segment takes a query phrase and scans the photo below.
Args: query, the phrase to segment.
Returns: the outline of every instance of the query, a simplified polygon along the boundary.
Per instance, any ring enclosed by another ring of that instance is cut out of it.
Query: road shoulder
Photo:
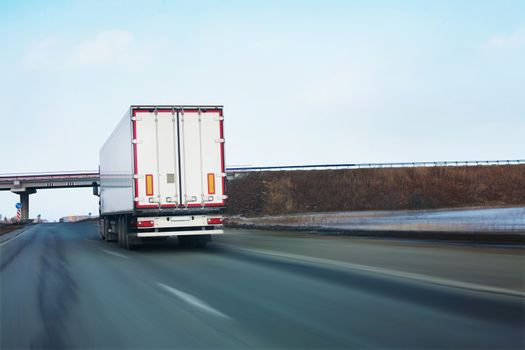
[[[233,249],[243,249],[258,255],[278,257],[333,267],[374,272],[421,281],[473,290],[525,297],[525,258],[523,250],[519,248],[479,244],[467,244],[409,240],[375,239],[360,237],[315,235],[297,232],[286,232],[243,230],[228,230],[224,236],[215,241]]]
[[[9,232],[4,233],[0,235],[0,245],[4,245],[3,244],[8,242],[13,239],[14,239],[24,232],[24,231],[28,229],[29,225],[26,225],[22,227]]]

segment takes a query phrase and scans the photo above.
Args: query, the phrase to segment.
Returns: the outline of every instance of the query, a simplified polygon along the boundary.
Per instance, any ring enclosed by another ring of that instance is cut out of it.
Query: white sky
[[[525,123],[525,1],[472,1],[186,1],[3,1],[0,5],[0,101],[3,109],[0,119],[1,173],[41,171],[98,169],[98,150],[130,104],[221,104],[225,106],[227,165],[275,165],[356,162],[501,159],[523,158]],[[79,190],[41,191],[31,197],[31,215],[54,219],[64,215],[97,212],[97,200],[88,189]],[[16,195],[0,191],[0,214],[14,216]]]

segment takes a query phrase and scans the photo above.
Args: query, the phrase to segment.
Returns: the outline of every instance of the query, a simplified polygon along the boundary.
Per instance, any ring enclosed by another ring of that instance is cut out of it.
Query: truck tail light
[[[209,194],[215,194],[215,174],[213,173],[208,173],[207,175],[208,193]]]
[[[207,221],[208,224],[213,225],[218,225],[223,223],[223,219],[221,218],[208,218]]]
[[[137,227],[142,228],[150,227],[154,227],[154,221],[152,220],[142,220],[137,222]]]
[[[146,196],[153,196],[154,191],[153,190],[153,175],[149,174],[145,176],[146,188]]]

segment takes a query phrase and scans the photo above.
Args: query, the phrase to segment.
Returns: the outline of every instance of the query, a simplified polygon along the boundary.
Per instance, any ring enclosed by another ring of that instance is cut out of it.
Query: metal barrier
[[[420,162],[404,162],[382,163],[359,163],[337,164],[298,165],[286,166],[273,166],[251,167],[231,167],[225,170],[230,173],[243,172],[270,171],[299,170],[313,170],[336,169],[349,169],[372,168],[390,168],[413,167],[426,167],[449,166],[465,166],[512,165],[525,164],[525,159],[520,159],[518,160],[488,160],[466,161],[442,161]]]

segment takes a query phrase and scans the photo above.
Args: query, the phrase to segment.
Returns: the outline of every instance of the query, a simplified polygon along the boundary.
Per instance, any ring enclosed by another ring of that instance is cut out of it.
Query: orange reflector
[[[211,173],[208,173],[207,177],[208,185],[208,194],[215,194],[215,174]]]
[[[153,175],[149,174],[150,175],[146,175],[145,179],[146,185],[146,196],[153,196],[154,191],[153,190]]]

